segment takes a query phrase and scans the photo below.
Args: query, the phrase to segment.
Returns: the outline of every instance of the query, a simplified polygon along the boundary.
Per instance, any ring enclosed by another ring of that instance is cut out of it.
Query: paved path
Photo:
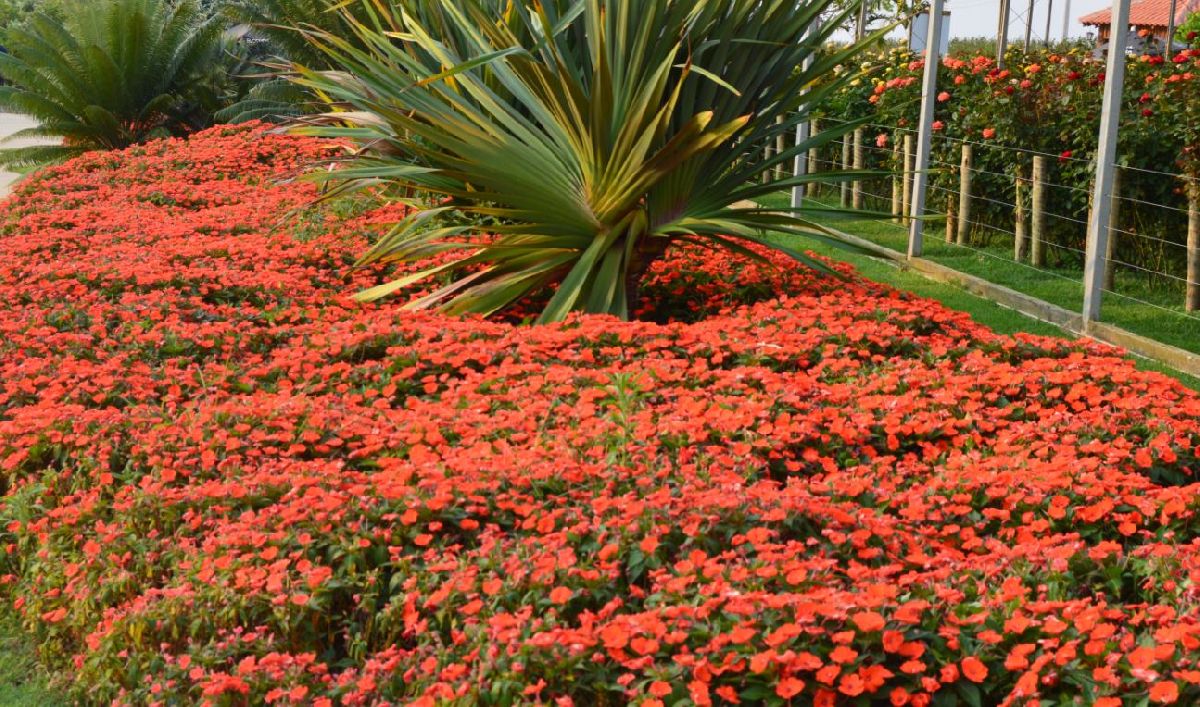
[[[16,114],[0,112],[0,141],[23,129],[35,126],[36,122],[28,117]],[[5,171],[0,171],[0,198],[7,196],[11,191],[13,185],[22,175]],[[0,149],[11,147],[16,147],[36,144],[42,141],[36,138],[6,142],[0,142]]]

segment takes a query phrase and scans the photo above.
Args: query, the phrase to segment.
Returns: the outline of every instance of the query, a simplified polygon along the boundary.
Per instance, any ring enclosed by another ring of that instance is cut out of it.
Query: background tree
[[[0,31],[26,21],[35,14],[40,12],[61,18],[63,14],[63,0],[0,0]]]
[[[347,18],[362,20],[365,16],[361,9],[338,0],[224,0],[222,11],[235,28],[239,40],[238,53],[247,63],[246,77],[256,79],[244,98],[219,113],[220,120],[234,123],[257,119],[273,120],[291,117],[319,109],[319,104],[309,92],[285,78],[297,64],[314,70],[330,69],[328,59],[307,37],[312,32],[328,33],[344,37],[353,37],[353,33],[346,23]]]

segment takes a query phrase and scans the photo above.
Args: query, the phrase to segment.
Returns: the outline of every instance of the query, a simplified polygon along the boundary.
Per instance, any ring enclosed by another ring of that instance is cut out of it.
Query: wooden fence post
[[[853,168],[856,170],[862,170],[865,165],[865,147],[863,142],[864,134],[863,128],[857,128],[853,134]],[[860,179],[853,182],[853,192],[852,205],[854,209],[858,210],[864,207],[863,183]]]
[[[1021,262],[1026,258],[1028,247],[1028,215],[1026,207],[1027,194],[1029,185],[1025,173],[1024,165],[1019,162],[1016,165],[1016,172],[1014,188],[1015,197],[1014,212],[1015,221],[1014,226],[1014,261]]]
[[[904,163],[903,171],[902,206],[902,214],[906,220],[911,211],[913,179],[912,178],[914,151],[913,138],[912,134],[906,134],[903,141]]]
[[[960,245],[967,244],[971,226],[971,192],[973,153],[971,144],[963,144],[962,148],[960,168],[960,181],[958,215],[958,225],[956,235],[956,243]]]
[[[1031,263],[1036,267],[1045,267],[1045,201],[1046,157],[1042,155],[1034,155],[1031,178],[1032,182],[1031,249]]]
[[[820,152],[818,148],[814,147],[809,149],[808,154],[808,169],[810,174],[814,174],[819,171],[820,157]],[[818,194],[820,185],[814,181],[807,184],[807,194],[809,199],[815,198]],[[819,121],[815,118],[810,121],[810,136],[818,135],[820,131]]]
[[[1120,194],[1123,178],[1123,171],[1120,167],[1116,167],[1113,173],[1111,206],[1109,216],[1109,236],[1107,240],[1102,287],[1110,292],[1114,291],[1115,269],[1114,262],[1119,239],[1120,201]]]
[[[850,168],[851,162],[851,147],[850,136],[844,134],[842,141],[841,170],[846,170]],[[847,209],[850,205],[850,185],[847,181],[842,181],[840,187],[840,206]]]
[[[955,242],[957,224],[956,204],[953,199],[948,199],[946,209],[945,242],[950,245]]]
[[[1188,224],[1186,254],[1187,266],[1187,279],[1186,310],[1190,312],[1200,310],[1200,186],[1194,182],[1187,188],[1188,200]]]
[[[767,143],[763,149],[763,158],[764,164],[769,161],[772,155],[772,143]],[[762,183],[767,184],[771,181],[774,170],[764,168],[761,175]]]

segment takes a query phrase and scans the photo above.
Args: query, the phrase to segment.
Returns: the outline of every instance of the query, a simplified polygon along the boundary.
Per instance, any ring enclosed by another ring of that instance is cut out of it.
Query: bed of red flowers
[[[361,307],[348,296],[382,275],[348,268],[390,209],[312,209],[313,186],[291,179],[330,146],[249,129],[216,128],[193,138],[82,158],[30,180],[7,205],[0,263],[0,594],[38,639],[41,655],[84,703],[249,705],[486,704],[1036,704],[1194,703],[1200,696],[1200,617],[1197,613],[1200,397],[1093,344],[998,336],[940,305],[853,278],[841,283],[786,264],[770,270],[726,257],[679,251],[652,275],[640,323],[585,316],[548,328],[405,312],[394,302]]]

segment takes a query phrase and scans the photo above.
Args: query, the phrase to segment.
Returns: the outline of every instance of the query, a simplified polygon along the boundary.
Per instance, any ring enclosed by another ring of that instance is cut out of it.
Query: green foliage
[[[831,0],[759,2],[755,0],[559,0],[555,1],[451,0],[441,3],[362,0],[368,20],[353,22],[353,38],[313,30],[311,40],[339,70],[326,72],[301,68],[297,82],[329,98],[330,112],[311,121],[310,134],[350,138],[360,145],[351,163],[324,176],[343,191],[383,183],[400,193],[435,196],[435,206],[414,198],[412,214],[364,255],[363,262],[411,262],[438,256],[441,264],[359,294],[364,300],[386,296],[412,282],[448,276],[448,283],[409,305],[415,308],[438,307],[454,313],[491,313],[537,291],[555,289],[540,319],[555,322],[575,310],[630,316],[642,275],[672,244],[686,242],[748,254],[767,229],[796,232],[810,228],[803,219],[738,204],[808,179],[760,183],[763,172],[791,163],[796,153],[833,140],[854,126],[821,135],[767,159],[761,149],[781,134],[790,135],[830,87],[807,93],[804,89],[859,50],[852,46],[818,57],[818,50],[846,17],[843,12],[806,40],[806,29],[831,6]]]
[[[339,35],[346,35],[351,32],[345,21],[345,10],[339,10],[337,5],[345,5],[339,0],[227,0],[225,11],[232,21],[251,25],[256,33],[269,42],[271,55],[313,68],[327,68],[327,57],[306,38],[305,30],[314,30]],[[358,13],[360,20],[363,13]]]
[[[0,87],[0,108],[34,117],[40,126],[16,134],[16,138],[49,136],[63,139],[59,145],[16,148],[0,151],[0,162],[16,166],[57,161],[91,149],[118,149],[158,136],[184,133],[211,123],[212,111],[223,101],[225,79],[220,26],[193,0],[168,3],[161,0],[100,0],[72,5],[65,21],[45,13],[35,13],[27,22],[9,29],[3,37],[8,53],[0,56],[0,72],[11,85]]]
[[[36,13],[40,12],[61,18],[64,14],[64,0],[0,0],[0,29],[6,29],[12,26],[23,23]]]
[[[245,98],[220,112],[218,116],[222,121],[235,123],[258,119],[269,120],[300,115],[307,110],[316,110],[320,106],[309,92],[282,77],[294,64],[321,70],[330,68],[326,55],[318,50],[307,37],[308,32],[316,31],[346,37],[354,34],[346,22],[346,17],[366,19],[363,13],[339,0],[226,0],[224,12],[229,21],[251,28],[243,39],[243,49],[250,52],[259,65],[255,75],[267,79],[253,82]]]

